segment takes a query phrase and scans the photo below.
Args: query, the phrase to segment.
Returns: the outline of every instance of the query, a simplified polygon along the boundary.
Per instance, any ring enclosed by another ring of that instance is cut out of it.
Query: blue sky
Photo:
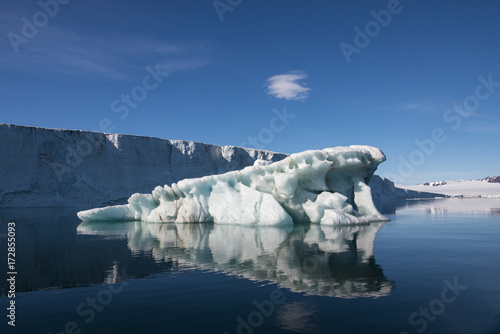
[[[377,172],[402,184],[412,184],[434,180],[471,179],[500,174],[500,157],[498,146],[500,135],[500,21],[498,17],[500,5],[497,1],[456,1],[406,0],[396,1],[226,0],[138,1],[52,0],[30,1],[20,0],[0,4],[0,28],[3,35],[0,56],[1,85],[0,122],[41,127],[92,130],[197,141],[219,145],[244,145],[287,153],[343,145],[363,144],[382,148],[388,159]]]

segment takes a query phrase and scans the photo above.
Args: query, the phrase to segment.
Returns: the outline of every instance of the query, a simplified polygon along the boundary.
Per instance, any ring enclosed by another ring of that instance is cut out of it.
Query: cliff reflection
[[[377,233],[385,223],[373,223],[364,225],[342,226],[300,225],[292,227],[251,227],[235,225],[203,224],[161,224],[137,222],[133,223],[83,223],[78,226],[78,233],[84,234],[112,235],[126,233],[128,246],[133,254],[150,253],[157,263],[171,262],[192,267],[222,272],[256,281],[276,283],[293,291],[309,294],[345,298],[387,296],[391,291],[394,283],[386,278],[374,258],[374,241]]]

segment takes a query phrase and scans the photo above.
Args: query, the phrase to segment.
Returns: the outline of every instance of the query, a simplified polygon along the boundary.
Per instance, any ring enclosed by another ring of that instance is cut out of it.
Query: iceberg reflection
[[[160,224],[136,221],[132,223],[108,223],[84,222],[78,226],[79,234],[126,235],[129,249],[136,254],[149,252],[156,262],[174,262],[185,266],[221,272],[260,282],[276,283],[293,291],[307,294],[346,298],[387,296],[391,292],[394,282],[388,280],[374,260],[374,241],[377,233],[385,223],[381,222],[361,225],[330,226],[315,224],[308,224],[283,227],[262,227],[200,223],[178,224]]]

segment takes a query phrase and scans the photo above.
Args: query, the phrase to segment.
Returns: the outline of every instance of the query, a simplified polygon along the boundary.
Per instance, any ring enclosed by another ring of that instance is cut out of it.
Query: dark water
[[[391,222],[354,226],[329,227],[314,225],[298,225],[292,228],[260,228],[207,224],[148,224],[137,222],[102,224],[79,223],[74,210],[48,209],[0,210],[0,260],[2,264],[0,291],[1,333],[337,333],[500,333],[500,200],[485,199],[411,201],[385,207]],[[8,297],[7,238],[8,222],[16,222],[16,327],[8,326],[7,307],[12,299]]]

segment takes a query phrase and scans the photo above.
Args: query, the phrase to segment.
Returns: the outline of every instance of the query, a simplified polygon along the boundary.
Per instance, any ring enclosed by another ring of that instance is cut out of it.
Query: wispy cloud
[[[0,51],[0,68],[38,74],[47,74],[72,75],[90,77],[98,79],[126,79],[134,76],[134,72],[152,64],[160,63],[171,71],[180,71],[195,68],[210,63],[209,57],[201,52],[198,44],[184,45],[166,43],[161,41],[144,39],[136,37],[115,36],[99,37],[90,37],[75,33],[59,31],[53,28],[48,28],[40,38],[33,41],[17,54],[9,50]]]
[[[467,124],[462,127],[462,131],[470,133],[478,134],[487,133],[491,133],[500,132],[500,125],[482,124]]]
[[[395,111],[430,112],[436,111],[441,112],[452,104],[452,101],[438,97],[432,96],[430,97],[422,98],[414,100],[409,102],[397,103],[386,105],[379,107],[381,109],[391,110]]]
[[[424,106],[420,104],[416,104],[408,103],[409,104],[405,104],[401,106],[401,109],[405,110],[409,110],[418,109],[424,108]]]
[[[291,73],[276,75],[271,77],[267,79],[266,84],[268,90],[268,94],[273,96],[277,98],[282,98],[288,100],[303,100],[308,97],[310,88],[306,87],[306,83],[300,82],[308,76],[302,72],[291,72]]]
[[[17,54],[7,38],[4,38],[4,47],[0,48],[0,69],[37,75],[56,75],[85,77],[102,80],[124,80],[136,78],[136,71],[143,71],[144,67],[159,64],[173,72],[191,69],[210,63],[209,48],[206,42],[171,42],[152,37],[141,35],[131,35],[130,33],[113,31],[108,32],[104,31],[97,33],[90,30],[85,33],[77,26],[73,27],[59,26],[55,19],[39,30],[35,37],[30,38],[28,42],[17,45]],[[20,29],[22,25],[21,17],[41,8],[28,8],[18,6],[0,14],[0,30],[4,37],[11,32],[21,34]]]

